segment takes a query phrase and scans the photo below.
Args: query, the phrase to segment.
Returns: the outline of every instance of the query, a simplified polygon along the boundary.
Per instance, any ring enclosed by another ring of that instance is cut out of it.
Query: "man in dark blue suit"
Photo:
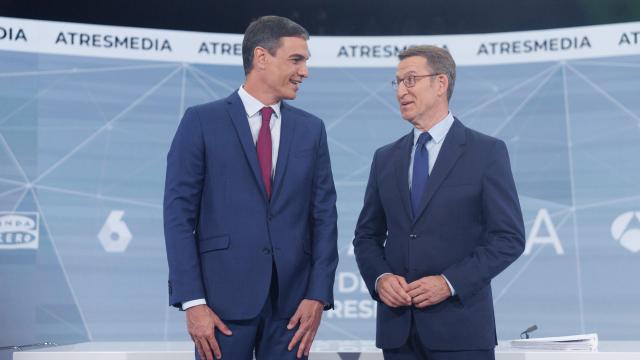
[[[239,90],[224,99],[189,108],[181,121],[168,154],[164,206],[164,220],[169,272],[170,304],[186,311],[188,329],[197,349],[196,358],[252,359],[254,354],[258,360],[307,358],[324,310],[333,307],[333,283],[338,260],[336,196],[330,164],[325,127],[320,119],[282,101],[295,98],[302,80],[308,76],[307,61],[309,57],[307,30],[289,19],[268,15],[251,23],[245,33],[242,49],[246,80]]]
[[[469,129],[451,114],[448,105],[455,83],[455,63],[447,50],[431,46],[415,46],[401,52],[394,83],[402,117],[414,126],[411,133],[377,150],[374,156],[364,202],[355,233],[354,246],[357,263],[372,297],[378,301],[376,343],[388,360],[420,359],[436,360],[443,359],[494,359],[496,336],[491,286],[490,281],[516,259],[524,249],[524,224],[504,142]]]

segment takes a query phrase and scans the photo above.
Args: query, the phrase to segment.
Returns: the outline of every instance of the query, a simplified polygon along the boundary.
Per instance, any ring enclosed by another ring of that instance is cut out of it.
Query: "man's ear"
[[[258,46],[254,49],[254,62],[253,67],[262,70],[264,70],[266,66],[267,60],[268,62],[267,56],[268,54],[266,49],[262,47]]]
[[[441,94],[447,95],[447,90],[449,85],[449,81],[447,76],[445,75],[439,75],[438,77],[437,75],[438,82],[439,80]]]

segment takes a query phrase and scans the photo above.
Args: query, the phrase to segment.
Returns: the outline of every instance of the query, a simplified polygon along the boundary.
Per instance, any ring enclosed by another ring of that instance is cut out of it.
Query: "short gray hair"
[[[416,46],[412,46],[399,53],[399,60],[401,61],[409,57],[417,56],[425,58],[428,64],[435,73],[447,75],[448,80],[447,99],[449,102],[452,96],[456,77],[456,64],[448,50],[446,49],[430,45],[420,45]]]
[[[254,49],[259,46],[265,48],[274,57],[277,50],[280,46],[280,38],[285,37],[297,37],[309,40],[309,34],[305,28],[293,21],[287,18],[278,16],[263,16],[250,23],[245,32],[242,44],[242,50],[243,64],[245,75],[249,74],[253,67]]]

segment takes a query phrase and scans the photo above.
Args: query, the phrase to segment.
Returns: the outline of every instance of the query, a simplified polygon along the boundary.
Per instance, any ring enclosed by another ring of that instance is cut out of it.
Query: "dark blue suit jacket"
[[[379,300],[374,288],[376,277],[387,272],[403,276],[410,282],[425,276],[444,274],[456,291],[456,295],[438,304],[422,309],[411,307],[391,308],[378,301],[376,346],[383,348],[395,348],[403,345],[408,337],[413,312],[420,338],[426,347],[435,350],[464,350],[491,349],[497,343],[490,281],[516,259],[524,249],[524,225],[506,147],[503,142],[467,128],[456,118],[445,139],[429,179],[417,218],[412,218],[408,180],[408,172],[413,142],[413,132],[393,143],[376,150],[363,205],[355,233],[354,246],[358,266],[373,298]]]
[[[278,314],[283,317],[291,317],[303,298],[320,300],[330,307],[333,303],[333,283],[338,260],[337,248],[336,199],[324,124],[319,118],[283,102],[281,106],[281,135],[271,200],[267,198],[245,110],[236,91],[227,98],[190,108],[185,113],[176,133],[168,155],[164,203],[164,226],[169,268],[170,305],[179,306],[183,302],[205,297],[208,305],[224,320],[250,319],[259,314],[269,293],[273,262],[277,269],[278,285]]]

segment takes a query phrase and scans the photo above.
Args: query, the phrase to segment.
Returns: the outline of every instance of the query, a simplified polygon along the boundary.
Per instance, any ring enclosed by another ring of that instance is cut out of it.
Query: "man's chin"
[[[295,91],[290,93],[284,94],[283,99],[286,100],[294,100],[296,98],[297,94]]]
[[[414,117],[409,113],[402,113],[401,111],[401,117],[405,120],[411,123],[413,123],[413,121],[412,121]]]

